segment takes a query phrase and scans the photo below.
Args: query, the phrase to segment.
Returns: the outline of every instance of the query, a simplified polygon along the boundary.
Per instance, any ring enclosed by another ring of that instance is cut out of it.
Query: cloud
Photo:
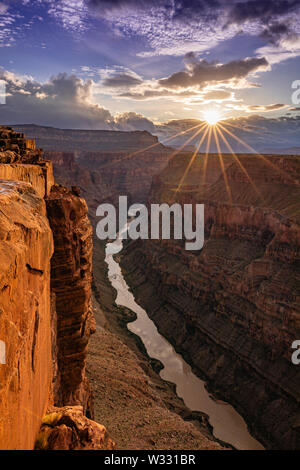
[[[198,93],[194,91],[180,91],[182,92],[175,91],[171,91],[167,89],[163,88],[153,88],[154,84],[152,87],[147,88],[147,84],[143,84],[142,88],[140,86],[141,91],[137,90],[138,91],[132,91],[121,93],[116,96],[124,98],[128,98],[139,101],[146,100],[150,100],[162,98],[172,98],[177,100],[186,98],[194,96],[198,96]]]
[[[5,81],[7,94],[6,104],[0,106],[0,122],[11,124],[28,124],[32,123],[63,128],[84,129],[131,130],[147,130],[151,132],[154,128],[153,123],[142,115],[134,112],[119,114],[115,117],[105,108],[93,103],[93,80],[84,81],[76,76],[63,73],[53,77],[45,83],[40,83],[29,77],[21,77],[8,71],[0,70],[0,79]]]
[[[116,75],[112,77],[108,78],[103,81],[103,85],[108,87],[119,88],[124,88],[122,87],[128,88],[132,88],[130,87],[136,86],[142,83],[142,80],[131,75],[124,73],[122,74]]]
[[[247,110],[250,112],[270,112],[279,110],[288,107],[288,105],[284,104],[272,104],[268,105],[252,105],[247,107]]]
[[[9,10],[9,5],[3,2],[0,2],[0,47],[8,47],[12,46],[15,41],[16,37],[16,32],[14,28],[15,20],[15,16]]]
[[[237,1],[229,10],[229,19],[228,24],[233,24],[233,23],[241,25],[247,21],[259,20],[266,23],[275,18],[292,13],[298,10],[300,6],[300,0],[249,0],[247,1]]]
[[[145,130],[152,133],[155,132],[155,127],[152,121],[151,121],[142,115],[134,112],[127,112],[116,116],[115,119],[116,128],[120,130],[126,131],[141,130],[141,131]]]
[[[88,80],[84,82],[74,75],[60,74],[52,78],[47,82],[43,84],[37,82],[32,79],[19,77],[9,72],[1,71],[0,78],[6,81],[6,87],[8,94],[6,105],[0,107],[1,122],[14,123],[33,123],[48,125],[55,125],[59,127],[80,128],[110,128],[113,119],[109,111],[99,106],[92,103],[92,81]]]
[[[258,49],[256,52],[257,54],[265,56],[270,65],[276,64],[292,58],[298,57],[300,54],[300,37],[296,35],[289,35],[289,36],[281,38],[276,44],[272,44]]]
[[[288,36],[290,34],[290,30],[287,24],[283,23],[275,23],[265,28],[260,35],[260,37],[264,39],[268,42],[272,44],[278,44],[281,38],[284,37]]]
[[[173,73],[170,77],[164,78],[159,80],[159,84],[167,88],[181,88],[196,87],[200,88],[210,83],[238,83],[241,79],[245,79],[250,74],[267,70],[268,66],[268,61],[264,58],[249,58],[233,61],[226,64],[218,64],[206,61],[207,60],[197,60],[194,54],[191,53],[186,56],[186,68],[184,71]]]
[[[135,39],[141,36],[144,40],[140,42],[145,46],[137,52],[137,56],[144,57],[160,55],[183,55],[192,50],[196,52],[202,52],[210,50],[223,41],[231,39],[242,31],[246,34],[259,36],[269,44],[275,45],[285,36],[298,35],[300,31],[297,13],[300,7],[300,0],[112,0],[22,0],[22,2],[13,1],[9,3],[0,0],[0,16],[2,5],[3,18],[0,18],[0,45],[8,47],[14,40],[19,41],[29,24],[27,16],[35,6],[43,10],[44,19],[48,15],[56,20],[59,25],[72,34],[77,41],[84,34],[88,34],[96,26],[100,28],[109,26],[114,34],[125,36]],[[18,16],[18,30],[11,26]],[[284,54],[278,54],[277,59],[284,58]],[[29,22],[35,21],[31,14]],[[294,51],[294,56],[299,54]]]
[[[300,8],[300,0],[146,0],[86,0],[86,5],[90,13],[105,19],[115,28],[128,35],[136,34],[146,38],[151,49],[139,53],[140,56],[147,56],[163,54],[182,55],[191,50],[198,51],[209,50],[221,41],[234,37],[242,28],[244,33],[261,36],[264,40],[273,44],[277,42],[283,34],[290,34],[299,32],[297,12]]]
[[[98,93],[107,93],[106,88],[109,88],[109,93],[114,97],[131,99],[137,101],[153,100],[163,98],[191,104],[200,103],[205,104],[213,101],[218,102],[226,101],[230,100],[235,101],[235,96],[232,88],[247,88],[259,85],[248,82],[248,77],[257,73],[265,71],[269,69],[268,62],[263,58],[247,58],[222,64],[214,62],[209,62],[203,59],[199,60],[193,52],[185,55],[184,61],[185,65],[185,69],[174,73],[168,77],[159,79],[145,80],[134,72],[128,69],[126,70],[121,67],[113,67],[109,69],[104,69],[98,72],[102,78],[102,83],[94,85]],[[229,91],[223,88],[229,88]]]
[[[65,29],[73,32],[77,34],[87,30],[88,28],[88,20],[89,16],[88,11],[85,0],[45,0],[48,5],[48,14],[58,20],[62,25]]]
[[[1,15],[5,14],[8,10],[8,5],[2,2],[0,2],[0,15]]]

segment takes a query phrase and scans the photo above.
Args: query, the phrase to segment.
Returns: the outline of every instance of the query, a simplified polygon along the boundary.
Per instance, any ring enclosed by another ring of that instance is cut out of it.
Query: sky
[[[294,123],[300,119],[299,107],[292,102],[292,83],[300,78],[300,0],[54,0],[2,0],[0,4],[0,79],[6,86],[6,102],[0,106],[0,120],[11,124],[32,123],[67,128],[142,130],[153,132],[158,124],[173,120],[204,119],[208,111],[217,112],[221,118],[252,118],[258,115],[275,123],[283,121]]]

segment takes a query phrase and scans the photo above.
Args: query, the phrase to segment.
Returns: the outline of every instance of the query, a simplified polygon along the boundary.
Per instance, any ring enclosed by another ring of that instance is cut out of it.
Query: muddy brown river
[[[120,267],[113,256],[120,252],[123,246],[123,242],[120,238],[106,245],[106,256],[105,260],[108,266],[108,273],[111,284],[117,292],[116,303],[129,309],[136,313],[137,319],[127,325],[129,330],[141,338],[150,357],[159,360],[164,366],[160,373],[162,379],[174,383],[176,387],[176,393],[181,398],[189,409],[206,413],[215,437],[230,444],[240,450],[263,450],[263,446],[251,435],[243,418],[230,404],[216,399],[206,390],[205,382],[196,376],[189,365],[173,347],[158,331],[154,323],[148,316],[146,311],[137,303],[124,278]]]

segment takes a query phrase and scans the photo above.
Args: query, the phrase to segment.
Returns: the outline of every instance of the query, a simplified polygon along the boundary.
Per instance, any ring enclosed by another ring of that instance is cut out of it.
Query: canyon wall
[[[61,406],[83,404],[84,412],[88,417],[93,417],[92,395],[85,374],[85,364],[88,344],[90,335],[95,329],[95,323],[91,307],[92,257],[92,228],[87,216],[87,206],[84,200],[74,193],[63,187],[55,186],[47,198],[47,211],[50,224],[54,237],[55,250],[51,263],[51,288],[55,296],[55,302],[57,318],[57,343],[59,376],[55,385],[55,393],[54,400],[56,405]]]
[[[300,157],[265,157],[238,155],[239,162],[229,155],[224,156],[226,171],[225,178],[217,164],[218,156],[211,155],[205,164],[205,156],[199,155],[183,182],[182,178],[188,163],[188,157],[172,160],[167,168],[154,182],[148,203],[205,203],[205,244],[201,251],[188,252],[184,248],[184,241],[164,240],[148,240],[129,243],[121,263],[128,282],[137,297],[162,332],[189,361],[199,375],[207,380],[214,393],[232,403],[245,418],[253,433],[269,448],[284,449],[296,449],[300,447],[299,407],[300,397],[300,369],[291,362],[291,343],[300,336],[299,293],[299,252],[300,238],[299,215],[299,183]],[[205,166],[209,176],[203,182],[203,170]]]
[[[87,215],[87,206],[76,188],[71,191],[54,184],[51,162],[41,160],[42,153],[31,141],[27,142],[24,135],[2,127],[0,131],[0,153],[2,157],[0,168],[0,339],[6,346],[5,361],[1,360],[0,369],[1,396],[0,401],[0,449],[7,449],[48,449],[110,449],[114,447],[104,427],[89,419],[93,416],[92,394],[85,373],[85,364],[89,337],[94,328],[90,305],[92,258],[92,230]]]
[[[101,150],[88,152],[84,151],[66,152],[59,152],[49,151],[45,152],[45,157],[53,162],[55,179],[63,184],[75,184],[80,188],[85,199],[87,200],[90,212],[90,216],[94,217],[97,206],[104,202],[111,202],[118,205],[118,199],[120,195],[127,195],[130,202],[144,202],[149,193],[153,177],[162,170],[167,164],[170,152],[162,146],[158,148],[143,151],[137,150],[131,153],[127,150],[111,152],[105,152]]]
[[[45,202],[37,196],[31,185],[14,181],[10,182],[0,181],[0,256],[1,260],[0,277],[0,339],[6,343],[6,365],[0,365],[0,381],[1,385],[0,404],[0,449],[9,449],[32,448],[41,422],[41,416],[45,413],[51,394],[52,369],[51,364],[51,338],[49,334],[50,316],[50,261],[53,251],[53,239],[46,212]]]
[[[145,201],[149,192],[152,180],[155,175],[163,170],[173,152],[160,143],[156,137],[145,131],[122,132],[116,131],[94,131],[59,129],[48,127],[32,125],[24,125],[22,126],[13,126],[17,133],[26,133],[28,137],[35,138],[38,145],[44,149],[44,157],[52,162],[54,167],[54,174],[56,182],[69,186],[76,185],[81,189],[83,197],[87,200],[90,218],[94,218],[97,206],[104,202],[110,202],[117,203],[119,195],[127,195],[131,202],[141,202]]]
[[[27,136],[36,140],[38,146],[43,148],[46,151],[70,152],[79,151],[86,151],[91,152],[98,151],[113,152],[126,151],[131,152],[151,146],[158,143],[158,138],[146,131],[133,131],[129,132],[121,131],[91,130],[67,129],[60,129],[51,127],[34,125],[14,125],[13,127],[16,132],[21,133],[25,132]],[[163,148],[163,145],[159,144],[159,148]]]

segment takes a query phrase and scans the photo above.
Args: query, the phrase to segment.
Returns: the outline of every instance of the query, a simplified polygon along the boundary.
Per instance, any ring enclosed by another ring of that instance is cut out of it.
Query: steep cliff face
[[[57,332],[58,366],[59,374],[55,388],[55,403],[60,406],[82,404],[85,412],[90,418],[93,414],[89,385],[85,375],[85,363],[90,333],[96,328],[91,308],[92,245],[92,228],[87,216],[87,206],[84,200],[77,195],[67,190],[63,187],[54,186],[46,200],[48,216],[54,239],[55,250],[51,263],[51,288],[55,295],[55,301],[57,317]]]
[[[121,151],[107,152],[99,151],[88,152],[84,151],[68,152],[61,152],[47,151],[45,154],[46,158],[52,161],[54,168],[54,172],[56,181],[65,185],[75,184],[80,187],[81,191],[88,203],[91,218],[95,216],[95,211],[98,205],[104,202],[110,202],[117,203],[119,195],[127,195],[130,201],[141,202],[145,201],[149,192],[151,186],[152,178],[164,168],[167,162],[171,152],[162,146],[147,150],[140,151],[137,142],[135,151],[131,152],[125,150]],[[145,149],[147,145],[145,142]]]
[[[37,164],[33,165],[34,164],[13,163],[15,164],[0,164],[0,179],[4,180],[21,181],[30,183],[34,188],[38,195],[42,198],[48,195],[54,183],[52,164],[50,161],[42,161]]]
[[[161,330],[188,359],[198,372],[206,378],[210,387],[221,396],[232,402],[245,417],[252,430],[267,446],[279,449],[297,449],[300,445],[299,411],[300,393],[300,370],[291,363],[291,343],[300,336],[299,297],[299,243],[300,239],[299,216],[299,181],[300,159],[296,157],[269,157],[265,160],[252,156],[239,156],[247,175],[235,161],[229,164],[227,155],[227,178],[231,192],[229,196],[221,171],[210,179],[211,183],[201,184],[203,165],[200,156],[179,191],[175,193],[187,163],[184,159],[171,162],[169,167],[155,182],[149,202],[205,203],[205,244],[200,252],[186,252],[181,242],[170,240],[137,242],[129,245],[121,263],[127,272],[127,279],[137,296]],[[230,197],[233,203],[225,203]],[[209,162],[212,169],[215,163]]]
[[[50,317],[50,261],[53,251],[53,240],[47,217],[45,203],[37,195],[30,184],[17,182],[8,182],[0,181],[0,257],[1,261],[0,274],[0,339],[6,343],[6,364],[0,365],[0,449],[32,449],[40,425],[41,417],[45,412],[51,395],[52,370],[51,365],[51,338],[49,333]]]
[[[10,128],[0,128],[0,145],[5,153],[12,153],[14,163],[8,162],[0,164],[0,184],[0,339],[6,346],[6,361],[1,358],[0,371],[0,449],[33,449],[44,414],[54,403],[59,406],[72,405],[77,406],[55,410],[61,416],[56,421],[45,417],[38,439],[43,448],[56,449],[61,445],[63,449],[84,448],[95,449],[112,448],[115,444],[108,439],[105,428],[88,419],[93,413],[91,394],[85,374],[85,361],[89,336],[94,329],[90,306],[92,241],[92,230],[87,215],[87,207],[76,188],[71,192],[64,188],[54,185],[51,162],[41,161],[41,151],[35,149],[35,143],[26,140],[23,134],[14,134]]]

